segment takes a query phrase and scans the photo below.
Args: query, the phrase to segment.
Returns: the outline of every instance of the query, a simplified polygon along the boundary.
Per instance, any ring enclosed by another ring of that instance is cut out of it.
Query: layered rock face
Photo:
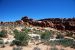
[[[30,26],[28,25],[35,26],[46,27],[50,27],[60,30],[68,30],[75,31],[75,18],[67,18],[69,19],[63,18],[50,18],[38,20],[36,20],[29,18],[26,16],[24,16],[24,18],[23,16],[21,20],[18,20],[14,22],[0,22],[0,25],[21,25]]]
[[[67,18],[69,19],[63,18],[51,18],[38,20],[29,19],[27,16],[24,17],[20,20],[24,20],[22,21],[27,22],[31,25],[36,26],[46,27],[50,27],[60,30],[71,30],[75,31],[75,18]]]
[[[53,28],[59,29],[60,30],[74,30],[75,32],[75,18],[67,18],[69,19],[63,18],[64,19],[56,18],[52,18],[48,19],[43,19],[39,21],[45,21],[52,22],[53,24]],[[46,23],[47,25],[47,22]],[[51,24],[52,23],[50,23],[50,24]]]

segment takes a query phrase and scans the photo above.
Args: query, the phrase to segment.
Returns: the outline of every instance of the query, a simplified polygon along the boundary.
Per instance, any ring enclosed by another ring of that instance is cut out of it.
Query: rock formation
[[[17,20],[16,22],[0,22],[0,25],[9,25],[7,24],[12,25],[29,25],[27,26],[31,25],[34,26],[46,27],[50,27],[60,30],[68,30],[75,31],[75,18],[50,18],[38,20],[33,20],[35,19],[28,18],[28,16],[24,16],[24,18],[23,16],[21,20]]]

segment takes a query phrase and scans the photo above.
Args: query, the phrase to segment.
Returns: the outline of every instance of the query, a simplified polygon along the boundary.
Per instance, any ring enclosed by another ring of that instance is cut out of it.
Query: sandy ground
[[[32,43],[27,46],[23,47],[23,50],[32,50],[36,47],[40,48],[42,50],[46,50],[52,47],[52,46],[43,45],[43,44],[36,45]],[[55,46],[60,50],[62,48],[65,50],[75,50],[75,49],[68,47],[64,48],[66,47],[60,46]],[[11,47],[8,45],[4,48],[0,48],[0,50],[13,50],[13,47]],[[47,30],[51,30],[58,31],[50,28]],[[18,28],[19,30],[21,29],[19,28]],[[11,37],[10,35],[9,38]]]
[[[52,47],[50,46],[44,45],[42,44],[36,45],[32,43],[33,44],[29,44],[28,46],[23,47],[23,50],[32,50],[36,47],[40,48],[42,50],[46,50]],[[75,49],[69,47],[65,47],[67,48],[60,46],[55,46],[60,50],[62,48],[64,48],[64,49],[65,50],[75,50]],[[13,50],[13,47],[7,46],[4,48],[0,48],[0,50]]]

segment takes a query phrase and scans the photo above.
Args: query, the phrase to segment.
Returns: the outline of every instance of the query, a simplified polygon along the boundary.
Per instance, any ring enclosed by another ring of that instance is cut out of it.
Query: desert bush
[[[6,30],[2,30],[0,33],[0,37],[7,37],[7,31]]]
[[[48,31],[47,31],[43,33],[41,33],[41,39],[48,41],[49,41],[51,36],[52,36],[52,33]]]
[[[15,45],[20,46],[21,44],[22,43],[18,40],[13,40],[11,44],[9,45],[11,46]]]
[[[13,44],[25,46],[28,45],[29,37],[29,35],[28,34],[24,32],[20,32],[16,31],[15,34],[15,41],[14,39]]]
[[[72,37],[73,33],[74,32],[68,32],[70,31],[66,32],[66,36],[71,37]]]
[[[25,28],[21,30],[24,31],[26,33],[27,33],[31,30],[29,29]]]
[[[65,37],[61,34],[57,34],[56,40],[57,39],[63,39]]]
[[[57,45],[61,45],[65,47],[71,46],[73,44],[73,40],[71,39],[62,39],[60,40],[56,40],[55,43]]]
[[[0,39],[0,44],[3,44],[3,39]]]
[[[57,40],[51,41],[49,42],[51,46],[57,45],[61,45],[65,47],[70,47],[74,45],[73,42],[75,42],[71,39],[59,39],[61,40]]]
[[[73,40],[71,39],[64,39],[60,41],[60,44],[66,47],[71,46],[73,44]]]
[[[4,48],[5,46],[3,39],[0,39],[0,44],[1,48]]]

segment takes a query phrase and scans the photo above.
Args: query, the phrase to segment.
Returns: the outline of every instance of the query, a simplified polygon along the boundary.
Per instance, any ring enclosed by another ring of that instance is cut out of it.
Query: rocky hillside
[[[24,18],[23,16],[21,20],[18,20],[14,22],[0,22],[0,25],[20,25],[31,26],[35,26],[46,27],[50,27],[60,30],[66,30],[75,31],[75,18],[50,18],[44,19],[36,20],[29,18],[26,16],[24,16]]]
[[[67,18],[60,18],[62,19],[58,18],[50,18],[46,19],[42,19],[38,21],[44,21],[46,24],[47,26],[47,23],[50,24],[52,23],[53,24],[53,28],[59,29],[62,30],[74,30],[75,32],[75,18],[71,18],[65,19]]]
[[[26,16],[21,19],[22,20],[25,22],[27,22],[31,25],[36,26],[46,27],[50,27],[60,30],[66,30],[75,31],[75,18],[67,18],[69,19],[63,18],[50,18],[38,20],[34,20],[29,18]]]

